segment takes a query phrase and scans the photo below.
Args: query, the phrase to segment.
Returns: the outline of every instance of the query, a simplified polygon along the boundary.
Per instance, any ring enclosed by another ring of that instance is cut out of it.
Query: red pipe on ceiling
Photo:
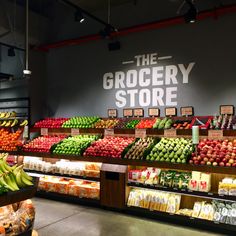
[[[167,19],[160,21],[148,23],[131,27],[127,28],[121,29],[117,32],[112,33],[112,36],[121,36],[133,33],[162,28],[179,24],[185,23],[184,19],[181,15],[181,17],[178,17]],[[103,38],[98,34],[92,34],[94,35],[89,35],[77,38],[78,39],[71,39],[58,42],[40,46],[37,49],[41,51],[49,51],[47,50],[68,46],[77,45],[88,42],[98,40]],[[215,9],[202,12],[198,13],[197,20],[203,20],[208,18],[212,18],[216,19],[220,16],[236,12],[236,4],[233,5],[225,6],[224,7],[216,8]]]

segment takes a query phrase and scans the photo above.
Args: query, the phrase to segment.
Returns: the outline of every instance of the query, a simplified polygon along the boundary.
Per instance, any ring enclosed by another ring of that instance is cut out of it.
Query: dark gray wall
[[[210,19],[191,25],[184,25],[175,26],[163,29],[133,34],[120,38],[123,48],[119,51],[109,52],[107,49],[107,41],[101,41],[93,42],[83,45],[66,47],[49,51],[47,58],[48,72],[47,70],[48,80],[47,115],[54,116],[95,115],[106,116],[107,108],[116,107],[115,102],[115,94],[116,90],[103,90],[103,75],[108,72],[122,71],[126,71],[133,68],[137,69],[137,66],[122,65],[123,61],[131,60],[136,55],[150,53],[157,53],[161,56],[174,56],[169,60],[159,61],[157,66],[166,65],[187,64],[191,62],[196,63],[190,75],[188,84],[178,84],[177,107],[190,105],[194,106],[196,115],[204,115],[217,113],[220,104],[235,104],[236,98],[236,71],[235,67],[236,55],[236,34],[234,30],[236,25],[236,15],[228,15],[216,20]],[[122,115],[121,108],[118,114]],[[180,75],[176,79],[181,80]],[[138,102],[135,107],[139,107]],[[149,89],[153,89],[150,85]],[[164,107],[160,107],[163,111]]]

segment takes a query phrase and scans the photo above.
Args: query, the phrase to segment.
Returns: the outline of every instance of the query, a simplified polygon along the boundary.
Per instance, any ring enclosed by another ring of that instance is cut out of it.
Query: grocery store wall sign
[[[137,68],[124,71],[109,72],[104,74],[103,79],[103,88],[106,90],[115,90],[115,104],[118,108],[127,107],[135,107],[139,106],[143,107],[148,106],[177,106],[178,88],[178,84],[188,84],[195,61],[188,64],[179,64],[161,65],[161,61],[171,59],[172,56],[159,57],[158,53],[152,53],[150,54],[138,55],[134,56],[133,60],[122,62],[123,65],[132,64]]]

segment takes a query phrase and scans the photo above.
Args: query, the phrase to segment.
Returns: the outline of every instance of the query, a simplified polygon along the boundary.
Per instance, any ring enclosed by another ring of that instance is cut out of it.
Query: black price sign
[[[144,115],[144,110],[141,108],[138,108],[134,109],[134,116],[137,117],[143,117]]]
[[[165,116],[176,116],[177,114],[177,108],[175,107],[167,107],[169,108],[165,108]]]
[[[116,118],[118,116],[118,112],[117,109],[108,109],[108,113],[107,111],[108,115],[108,117],[111,118]]]
[[[159,117],[160,115],[160,109],[156,108],[149,108],[148,111],[148,115],[151,117]]]
[[[192,106],[187,106],[189,107],[181,107],[180,110],[181,116],[193,116],[194,114],[194,110]]]
[[[126,117],[133,117],[133,109],[123,109],[123,116]]]
[[[232,105],[221,105],[220,108],[220,114],[223,115],[234,115],[234,106]]]

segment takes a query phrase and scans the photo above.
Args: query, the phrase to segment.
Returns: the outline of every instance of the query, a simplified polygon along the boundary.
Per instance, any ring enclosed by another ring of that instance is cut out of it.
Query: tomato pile
[[[22,133],[22,130],[17,130],[16,132],[12,133],[5,129],[0,129],[0,150],[9,151],[16,151],[18,146],[21,146],[22,144],[22,143],[19,139]]]

